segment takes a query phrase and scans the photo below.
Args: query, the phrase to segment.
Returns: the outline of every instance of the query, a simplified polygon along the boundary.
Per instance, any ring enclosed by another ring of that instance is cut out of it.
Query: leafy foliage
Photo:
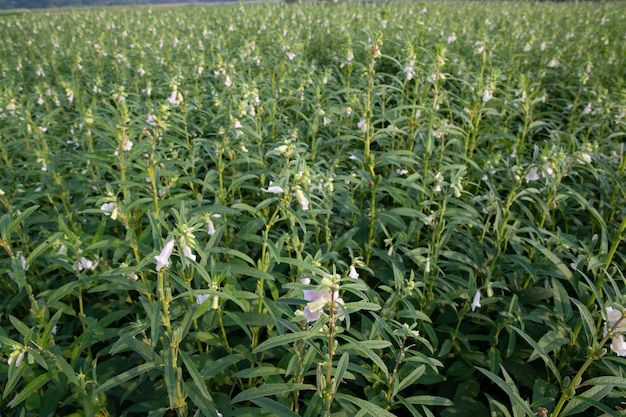
[[[0,286],[0,342],[3,415],[162,416],[316,416],[434,416],[621,415],[626,400],[624,249],[626,201],[624,139],[626,127],[624,4],[536,4],[512,3],[266,4],[184,8],[60,11],[1,16],[0,173]]]

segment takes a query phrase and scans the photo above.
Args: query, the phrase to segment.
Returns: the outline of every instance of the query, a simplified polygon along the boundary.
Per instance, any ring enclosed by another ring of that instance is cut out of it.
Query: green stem
[[[562,409],[568,400],[575,394],[575,390],[582,380],[582,376],[593,362],[595,360],[599,358],[596,356],[597,352],[593,352],[593,354],[589,355],[586,361],[578,371],[564,390],[551,415],[551,417],[558,417]],[[608,332],[607,336],[602,339],[599,345],[601,347],[605,345],[610,337],[612,332]]]
[[[626,217],[624,217],[618,231],[617,235],[614,240],[607,254],[604,265],[605,269],[609,267],[611,263],[615,253],[619,245],[624,238],[624,232],[626,228]]]

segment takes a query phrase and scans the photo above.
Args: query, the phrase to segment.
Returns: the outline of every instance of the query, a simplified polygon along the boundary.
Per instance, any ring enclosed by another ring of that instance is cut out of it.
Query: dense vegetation
[[[203,3],[212,3],[217,2],[222,3],[235,2],[238,0],[202,0],[198,1],[182,0],[0,0],[0,9],[30,9],[78,7],[109,6],[118,6],[122,5],[129,6],[136,6],[152,4],[155,5],[166,4],[170,5],[183,4],[199,5]]]
[[[619,416],[626,404],[625,256],[626,4],[456,3],[261,5],[31,12],[0,17],[0,252],[0,362],[1,414],[11,416],[132,416],[136,415],[281,416]]]

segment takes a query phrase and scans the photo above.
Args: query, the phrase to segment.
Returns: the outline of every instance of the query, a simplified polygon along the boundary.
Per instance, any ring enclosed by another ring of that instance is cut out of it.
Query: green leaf
[[[363,301],[359,301],[357,302],[353,302],[345,303],[344,307],[348,312],[350,314],[357,312],[361,310],[373,311],[377,311],[381,309],[381,307],[379,304]]]
[[[594,386],[578,395],[570,399],[560,415],[561,417],[565,417],[569,415],[576,415],[581,413],[588,409],[592,405],[589,400],[594,401],[599,401],[603,398],[612,393],[614,389],[614,385],[603,384]]]
[[[230,404],[233,404],[245,401],[250,401],[258,398],[276,395],[297,390],[316,390],[315,386],[308,384],[284,383],[278,383],[274,384],[266,384],[248,389],[240,393],[233,398]]]
[[[550,260],[557,268],[557,269],[561,274],[562,278],[569,279],[572,277],[572,273],[569,267],[559,258],[554,253],[544,246],[532,239],[522,238],[520,239],[528,243],[536,249],[540,251],[546,259]]]
[[[394,389],[393,396],[395,396],[404,389],[416,381],[424,374],[426,369],[425,365],[420,365],[404,378],[401,381]]]
[[[577,401],[588,404],[594,407],[610,416],[615,417],[624,417],[624,414],[614,410],[602,403],[593,399],[581,396],[576,396],[572,398],[573,401]],[[563,415],[568,415],[564,413]]]
[[[367,341],[358,341],[346,335],[340,335],[339,337],[347,341],[350,348],[355,350],[361,353],[366,357],[370,359],[385,375],[388,380],[389,377],[389,371],[385,363],[378,354],[377,354],[369,347],[363,342]],[[340,350],[346,350],[346,345],[340,346]]]
[[[7,241],[9,240],[9,236],[13,229],[17,227],[23,220],[29,216],[36,210],[41,206],[35,205],[24,210],[9,223],[6,228],[0,230],[0,235],[2,236],[2,240]]]
[[[192,358],[186,353],[180,349],[179,354],[187,370],[191,376],[195,385],[198,389],[200,393],[205,400],[210,403],[214,403],[213,399],[208,391],[204,380],[202,376],[197,368],[193,362]],[[215,409],[209,410],[211,413],[215,413]]]
[[[406,398],[405,397],[405,401],[411,404],[421,405],[440,406],[451,406],[455,404],[449,399],[444,397],[425,395],[417,395],[419,396],[414,396]]]
[[[607,385],[616,386],[622,388],[626,388],[626,378],[619,377],[615,376],[602,376],[600,377],[596,377],[585,381],[585,385]]]
[[[253,266],[256,264],[254,260],[247,255],[237,250],[229,248],[219,247],[212,247],[206,248],[203,252],[207,254],[212,253],[217,253],[231,256],[236,257],[244,261]]]
[[[26,343],[31,340],[31,335],[33,334],[33,330],[31,329],[25,324],[17,318],[11,315],[8,317],[15,328],[20,333],[21,333],[24,338],[25,342]]]
[[[71,366],[63,357],[57,355],[54,357],[54,361],[57,366],[63,373],[68,379],[71,382],[76,386],[79,387],[80,383],[78,378],[74,370]]]
[[[270,376],[285,374],[285,370],[283,369],[272,366],[260,366],[262,367],[246,368],[232,374],[232,378],[258,378],[256,377],[266,378]]]
[[[587,343],[597,343],[597,338],[595,324],[592,316],[585,304],[574,298],[570,296],[570,301],[578,308],[585,333],[587,339]]]
[[[10,404],[10,408],[14,408],[35,394],[35,392],[45,385],[49,380],[53,378],[54,373],[48,372],[37,377],[33,380],[15,397],[11,400]]]
[[[243,265],[233,264],[218,263],[214,265],[215,271],[219,273],[224,272],[232,273],[233,274],[246,276],[273,281],[275,280],[273,276],[266,272],[256,268]]]
[[[520,329],[516,327],[509,325],[508,328],[514,331],[524,338],[531,346],[534,349],[533,354],[528,360],[529,362],[533,360],[533,355],[537,355],[543,359],[559,382],[559,385],[562,381],[560,373],[550,357],[542,347],[530,337],[530,336]]]
[[[272,416],[283,417],[299,417],[299,415],[291,410],[286,406],[276,401],[269,398],[262,397],[250,400],[255,404],[264,410],[270,412]]]
[[[337,364],[337,366],[334,379],[335,379],[337,386],[339,386],[349,365],[349,353],[345,352],[341,357]]]
[[[287,345],[297,341],[302,341],[320,337],[322,336],[318,330],[325,324],[320,319],[310,330],[293,333],[291,333],[273,337],[258,345],[252,352],[254,354],[279,346]]]
[[[138,366],[115,376],[109,379],[101,385],[94,391],[94,395],[104,392],[119,385],[120,384],[154,369],[158,367],[157,363],[151,362],[145,363]]]
[[[512,404],[520,407],[525,414],[530,417],[534,417],[534,413],[529,406],[527,402],[522,399],[517,391],[515,384],[512,380],[510,383],[503,380],[495,374],[485,369],[477,367],[475,368],[486,376],[499,387],[507,394]],[[501,369],[508,379],[508,375],[505,370],[503,366],[501,366]]]
[[[304,261],[285,257],[280,257],[276,262],[284,263],[295,266],[303,270],[312,272],[319,276],[323,276],[327,273],[322,269]]]
[[[347,401],[355,405],[362,410],[368,411],[366,412],[374,417],[395,417],[395,415],[375,404],[366,400],[361,399],[353,396],[341,393],[336,393],[336,399],[340,401],[343,400]]]
[[[232,355],[226,356],[215,361],[201,370],[201,374],[204,380],[209,379],[214,377],[219,373],[225,369],[245,359],[244,355],[238,354],[234,354]]]
[[[175,409],[177,400],[177,367],[173,365],[177,358],[174,354],[174,349],[170,348],[168,343],[162,353],[164,369],[163,375],[168,396],[170,408]]]

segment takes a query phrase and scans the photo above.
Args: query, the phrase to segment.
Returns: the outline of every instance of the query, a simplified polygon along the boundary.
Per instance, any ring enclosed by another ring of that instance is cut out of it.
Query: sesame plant
[[[626,406],[626,292],[624,242],[626,235],[626,8],[624,3],[428,2],[264,4],[33,11],[0,16],[0,289],[0,414],[10,416],[423,416],[621,416]]]

